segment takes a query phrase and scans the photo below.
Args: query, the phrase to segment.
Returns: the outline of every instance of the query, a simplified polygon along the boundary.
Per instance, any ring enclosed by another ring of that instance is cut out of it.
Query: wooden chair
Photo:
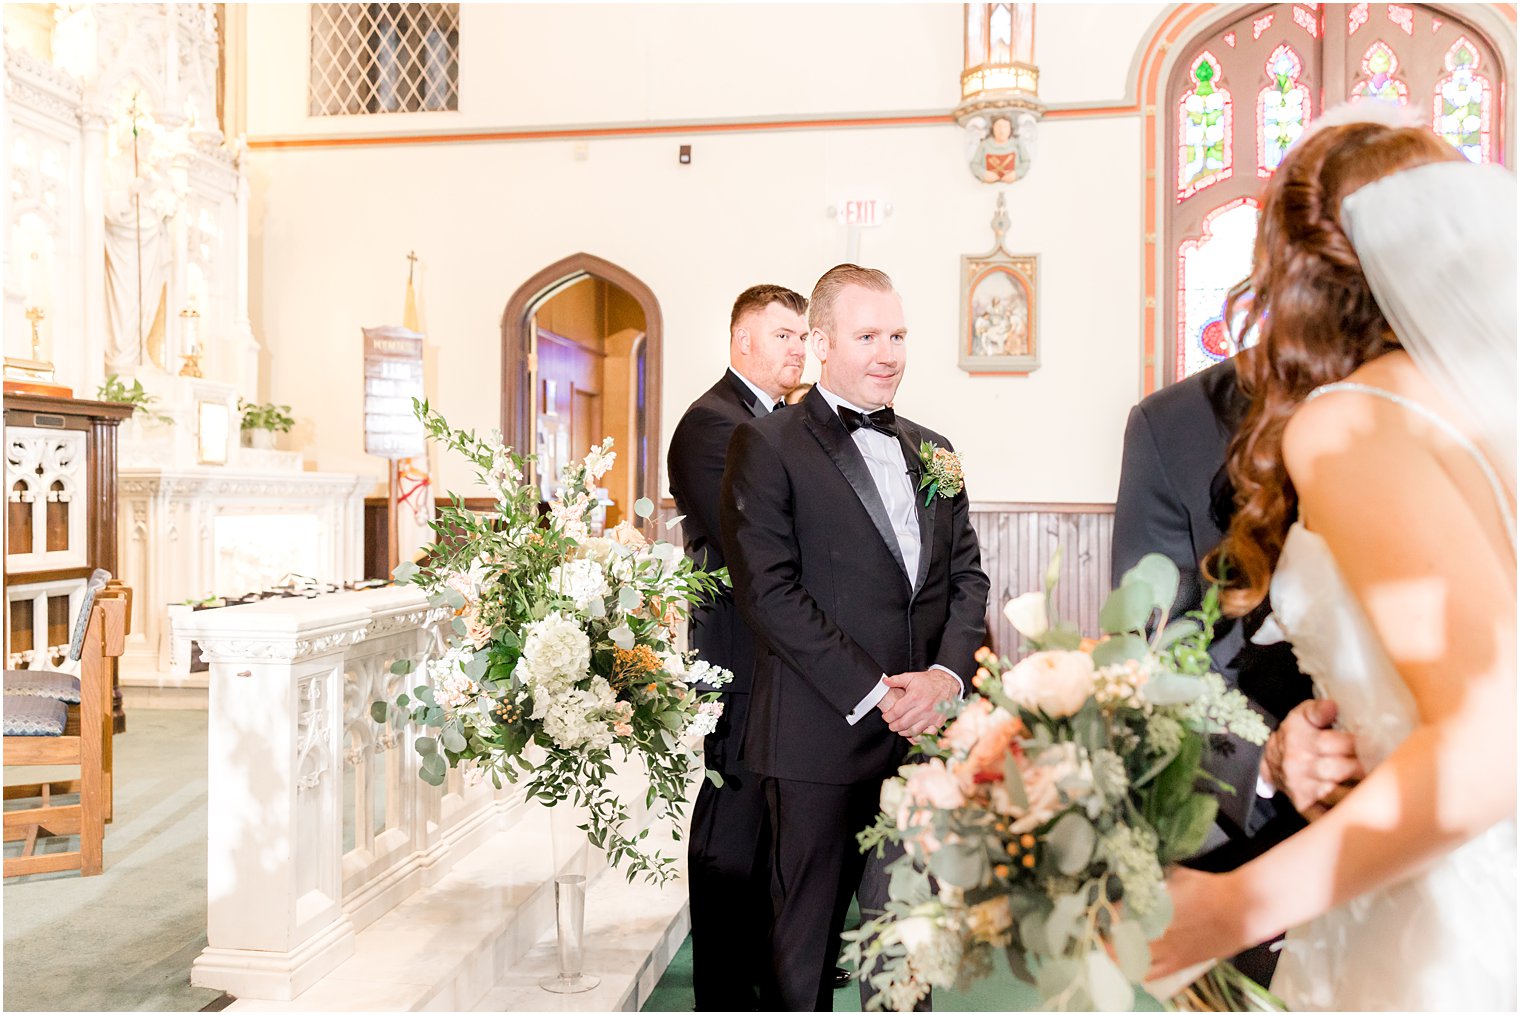
[[[124,651],[126,627],[126,596],[103,591],[108,574],[99,570],[91,577],[71,644],[70,658],[80,662],[77,706],[64,702],[71,679],[67,674],[26,671],[7,671],[4,701],[4,766],[80,765],[80,779],[6,788],[5,798],[40,797],[40,806],[4,812],[4,840],[25,842],[21,856],[4,859],[4,877],[78,869],[83,877],[103,873],[103,829],[111,809],[112,676],[114,659]],[[79,850],[67,853],[35,854],[38,837],[78,834]],[[78,792],[79,803],[60,806],[51,802],[54,794]]]

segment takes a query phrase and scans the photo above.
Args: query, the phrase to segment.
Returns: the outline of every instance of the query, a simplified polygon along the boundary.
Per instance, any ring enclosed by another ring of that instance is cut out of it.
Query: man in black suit
[[[1266,606],[1245,618],[1222,618],[1209,651],[1216,671],[1257,705],[1276,729],[1264,750],[1234,738],[1217,738],[1206,764],[1211,773],[1234,788],[1219,794],[1219,817],[1204,852],[1188,865],[1216,872],[1235,868],[1304,826],[1300,808],[1311,818],[1362,774],[1350,735],[1331,729],[1336,713],[1332,702],[1307,700],[1312,690],[1287,644],[1258,645],[1252,641],[1270,608]],[[1147,396],[1132,410],[1127,425],[1112,539],[1112,564],[1115,583],[1148,552],[1161,552],[1178,565],[1181,579],[1172,617],[1200,609],[1205,589],[1199,563],[1222,541],[1234,511],[1234,492],[1225,468],[1228,448],[1250,405],[1237,380],[1237,360],[1254,354],[1249,350]],[[1261,946],[1235,958],[1237,966],[1265,984],[1275,964],[1276,953]]]
[[[893,414],[892,403],[906,363],[906,332],[900,300],[883,272],[840,264],[819,279],[810,303],[810,343],[823,368],[819,382],[796,407],[739,425],[729,446],[720,508],[723,539],[738,604],[759,641],[743,755],[746,766],[763,777],[772,831],[772,964],[777,992],[770,1003],[786,1010],[831,1010],[835,948],[852,895],[868,915],[884,906],[887,896],[886,861],[861,855],[855,838],[878,811],[881,783],[901,765],[912,737],[940,725],[939,704],[960,695],[984,635],[988,580],[981,569],[965,491],[926,500],[918,485],[920,441],[950,447],[943,437]],[[862,1000],[871,993],[862,976]]]
[[[716,730],[705,739],[705,764],[722,776],[722,786],[704,780],[694,805],[688,847],[688,874],[693,946],[693,983],[697,1011],[758,1010],[760,989],[769,977],[768,944],[770,924],[769,859],[765,796],[757,778],[746,769],[739,758],[749,700],[755,652],[753,638],[727,591],[691,615],[690,644],[701,658],[733,672],[735,680],[723,690],[724,713]],[[762,284],[743,291],[732,306],[728,371],[686,410],[672,436],[667,461],[671,492],[681,515],[686,551],[698,565],[711,570],[725,566],[718,517],[720,489],[729,439],[738,424],[781,409],[784,395],[799,384],[806,358],[806,299],[790,289]]]

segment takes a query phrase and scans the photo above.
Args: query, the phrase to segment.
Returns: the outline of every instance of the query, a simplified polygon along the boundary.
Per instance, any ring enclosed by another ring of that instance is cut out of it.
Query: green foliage
[[[241,416],[241,430],[265,430],[284,433],[289,432],[294,423],[294,419],[290,414],[292,406],[273,403],[252,403],[239,398],[238,409]]]
[[[134,378],[129,386],[117,374],[111,374],[97,390],[97,398],[103,401],[126,403],[133,406],[134,413],[141,416],[150,423],[173,425],[174,421],[172,417],[157,411],[154,407],[161,401],[159,397],[148,393],[143,387],[140,380]]]

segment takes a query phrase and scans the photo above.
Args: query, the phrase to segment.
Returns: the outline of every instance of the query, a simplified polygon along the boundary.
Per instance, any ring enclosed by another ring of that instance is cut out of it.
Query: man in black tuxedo
[[[703,659],[734,672],[733,682],[723,690],[724,714],[705,742],[705,764],[722,775],[722,787],[704,780],[694,804],[688,846],[688,874],[693,946],[693,987],[698,1011],[758,1010],[760,989],[769,979],[768,943],[770,924],[769,859],[765,796],[757,778],[745,768],[739,757],[749,701],[755,642],[727,590],[691,614],[690,644]],[[728,442],[736,426],[784,407],[784,395],[799,384],[807,352],[806,298],[791,290],[776,285],[758,285],[741,292],[731,311],[729,370],[687,409],[672,435],[667,462],[671,492],[680,513],[687,554],[700,566],[710,570],[725,566],[718,518],[720,490]]]
[[[887,897],[886,861],[861,855],[855,838],[878,811],[881,784],[903,761],[911,738],[942,722],[937,706],[960,695],[984,635],[988,580],[982,570],[965,492],[926,500],[918,487],[920,441],[948,448],[945,438],[893,414],[892,403],[906,363],[906,332],[900,300],[883,272],[840,264],[820,278],[809,305],[810,343],[823,368],[819,382],[796,407],[739,425],[730,443],[722,493],[721,525],[736,598],[758,641],[744,763],[763,778],[772,830],[772,865],[774,1006],[788,1010],[831,1010],[835,949],[852,894],[867,914],[883,908]],[[871,993],[862,977],[862,1000]]]
[[[1264,750],[1234,738],[1218,738],[1205,766],[1235,791],[1221,794],[1218,821],[1204,852],[1187,865],[1210,871],[1232,870],[1304,826],[1299,810],[1312,817],[1362,775],[1350,735],[1331,729],[1336,713],[1332,702],[1307,700],[1312,690],[1287,644],[1258,645],[1251,640],[1269,611],[1267,605],[1245,618],[1222,618],[1209,651],[1216,671],[1255,703],[1276,729]],[[1145,397],[1131,412],[1126,430],[1111,555],[1115,583],[1148,552],[1161,552],[1177,564],[1181,578],[1172,618],[1200,608],[1205,590],[1199,563],[1222,541],[1234,512],[1234,491],[1226,470],[1227,450],[1250,405],[1237,380],[1237,360],[1254,354],[1249,350]],[[1260,982],[1268,983],[1277,955],[1263,946],[1236,957],[1236,965]]]

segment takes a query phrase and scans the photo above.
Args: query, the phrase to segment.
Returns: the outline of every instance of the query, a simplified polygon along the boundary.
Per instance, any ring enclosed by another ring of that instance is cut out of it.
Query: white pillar
[[[109,113],[104,107],[88,106],[81,113],[83,150],[82,157],[83,217],[82,234],[82,337],[86,352],[81,397],[92,397],[107,374],[106,353],[109,325],[106,305],[104,177]]]

